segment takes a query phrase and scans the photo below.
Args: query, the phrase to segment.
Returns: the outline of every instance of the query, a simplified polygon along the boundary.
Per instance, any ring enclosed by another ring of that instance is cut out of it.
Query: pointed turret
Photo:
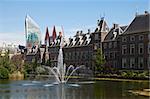
[[[108,32],[109,30],[109,28],[105,20],[104,21],[104,17],[102,17],[100,21],[98,20],[99,31],[102,32]]]
[[[54,25],[52,37],[53,39],[53,43],[55,41],[56,37],[57,37],[56,32],[55,26]]]
[[[47,26],[46,30],[45,41],[45,45],[48,46],[49,46],[50,42],[50,38],[48,28]]]

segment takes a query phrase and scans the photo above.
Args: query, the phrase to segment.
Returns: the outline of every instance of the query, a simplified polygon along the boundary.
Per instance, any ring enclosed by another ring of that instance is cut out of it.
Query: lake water
[[[75,82],[70,82],[66,84],[58,84],[51,81],[32,81],[26,80],[20,81],[16,81],[0,80],[0,99],[149,99],[149,97],[139,96],[133,94],[128,92],[130,90],[136,90],[145,89],[149,88],[149,83],[147,82],[139,82],[129,81],[131,82],[123,81],[81,81],[74,83]]]

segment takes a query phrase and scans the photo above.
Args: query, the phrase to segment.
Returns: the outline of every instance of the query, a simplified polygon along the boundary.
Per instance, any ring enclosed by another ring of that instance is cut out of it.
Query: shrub
[[[45,69],[41,67],[37,67],[36,69],[36,73],[39,74],[45,74],[46,73]]]
[[[0,67],[0,79],[7,79],[9,77],[9,73],[8,69],[4,68],[5,67]]]

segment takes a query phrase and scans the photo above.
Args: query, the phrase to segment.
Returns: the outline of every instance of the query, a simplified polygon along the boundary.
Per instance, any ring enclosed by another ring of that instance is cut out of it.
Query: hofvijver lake
[[[129,90],[138,90],[145,89],[149,88],[149,84],[148,82],[144,82],[126,81],[103,81],[105,80],[99,81],[83,81],[73,82],[69,82],[66,84],[58,84],[52,81],[32,81],[28,80],[14,81],[4,80],[0,80],[0,99],[149,99],[149,97],[141,96],[130,93]]]

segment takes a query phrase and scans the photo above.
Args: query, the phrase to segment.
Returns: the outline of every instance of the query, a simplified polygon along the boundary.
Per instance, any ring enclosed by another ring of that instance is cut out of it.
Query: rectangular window
[[[113,54],[114,60],[117,56],[117,52],[114,51],[114,56]]]
[[[113,68],[117,68],[117,61],[114,61],[113,64]]]
[[[104,49],[107,49],[107,43],[104,43]]]
[[[149,41],[148,48],[148,54],[150,54],[150,43]]]
[[[135,68],[135,58],[130,58],[130,68]]]
[[[148,68],[150,71],[150,57],[149,55],[148,62]]]
[[[138,46],[138,50],[139,54],[143,54],[144,52],[144,47],[143,43],[140,43]]]
[[[144,61],[142,57],[139,57],[138,60],[138,67],[139,69],[143,69],[144,65]]]
[[[75,60],[75,52],[72,52],[72,59]]]
[[[67,60],[67,53],[64,53],[64,59]]]
[[[130,54],[134,54],[135,52],[135,44],[131,44],[130,47]]]
[[[115,43],[113,44],[115,49],[117,46],[117,42],[113,42]]]
[[[104,52],[106,53],[104,54],[105,56],[106,61],[108,58],[108,52]]]
[[[70,61],[71,57],[71,52],[69,52],[69,57],[68,57]]]
[[[150,40],[150,33],[149,31],[148,36],[149,42]]]
[[[100,48],[100,47],[99,43],[95,43],[94,46],[94,50],[96,50],[96,49]]]
[[[122,58],[122,68],[126,68],[127,66],[127,62],[126,58]]]
[[[95,34],[95,40],[99,40],[99,34]]]
[[[109,42],[109,48],[112,48],[112,42]]]
[[[113,52],[108,53],[111,55],[109,55],[111,60],[113,57]]]
[[[127,46],[126,45],[122,45],[122,55],[125,55],[127,52]]]

